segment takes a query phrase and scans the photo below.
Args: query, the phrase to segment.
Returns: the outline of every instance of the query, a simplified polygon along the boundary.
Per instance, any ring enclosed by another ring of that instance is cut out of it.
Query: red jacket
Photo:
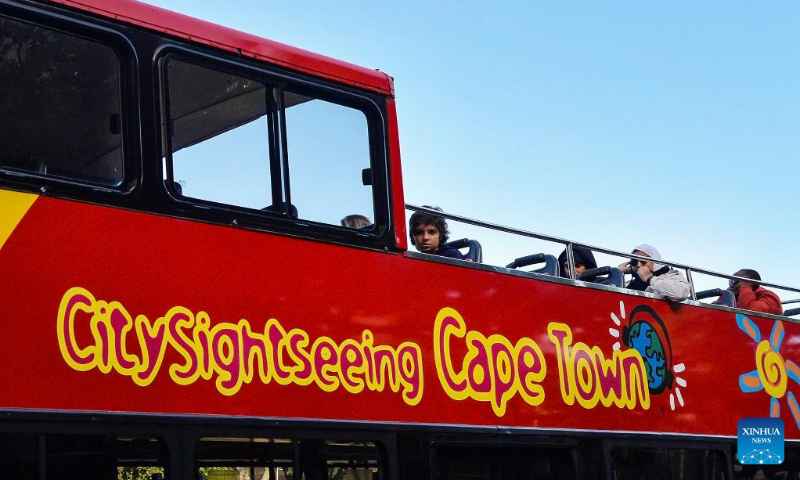
[[[754,311],[779,315],[783,314],[783,310],[780,299],[776,294],[762,287],[758,287],[755,291],[748,288],[744,288],[740,289],[737,301],[737,307]]]

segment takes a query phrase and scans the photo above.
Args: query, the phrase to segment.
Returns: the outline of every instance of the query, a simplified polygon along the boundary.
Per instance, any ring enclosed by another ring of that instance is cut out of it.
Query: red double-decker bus
[[[471,262],[409,252],[392,78],[387,75],[129,0],[0,0],[0,453],[0,479],[260,479],[299,480],[489,479],[798,478],[800,427],[800,327],[789,318],[736,309],[723,295],[715,304],[700,303],[701,293],[677,304],[655,294],[624,289],[614,268],[601,269],[601,282],[559,277],[549,254],[537,254],[505,267],[482,264],[473,241]],[[786,449],[780,465],[768,453],[762,466],[740,465],[736,442],[738,421],[745,417],[777,417],[785,424]],[[572,242],[411,206],[453,220],[572,246]],[[342,225],[352,213],[369,217],[370,224],[359,229]],[[688,273],[714,273],[679,264],[664,262]],[[545,266],[531,273],[515,267],[537,262]]]

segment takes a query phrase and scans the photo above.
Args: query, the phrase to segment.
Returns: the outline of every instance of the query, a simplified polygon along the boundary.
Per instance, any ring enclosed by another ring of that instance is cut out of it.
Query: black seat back
[[[458,240],[454,240],[446,243],[445,245],[460,250],[464,248],[468,248],[468,250],[465,254],[466,257],[474,262],[482,263],[482,247],[478,241],[464,238]]]
[[[579,280],[606,285],[620,287],[624,287],[624,274],[621,269],[614,267],[605,266],[586,270],[576,277]]]
[[[732,307],[736,307],[736,300],[734,294],[730,290],[717,288],[702,291],[696,293],[696,299],[699,300],[714,297],[719,297],[718,299],[710,303],[716,305],[723,305]]]
[[[557,276],[558,270],[558,263],[556,257],[552,255],[541,253],[540,253],[518,258],[506,266],[506,268],[516,269],[531,265],[534,265],[544,263],[544,267],[530,271],[530,272],[544,275]]]
[[[799,315],[800,313],[800,307],[796,308],[790,309],[784,311],[784,316],[790,317],[792,316]]]
[[[263,211],[282,213],[287,213],[287,206],[286,202],[282,201],[280,202],[261,209]],[[288,204],[288,214],[290,218],[298,218],[298,210],[294,204]]]

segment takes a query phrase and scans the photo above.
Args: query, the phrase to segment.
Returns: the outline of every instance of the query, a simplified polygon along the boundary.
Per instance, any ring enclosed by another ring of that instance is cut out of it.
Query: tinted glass
[[[562,479],[567,480],[575,478],[575,469],[570,450],[557,448],[487,447],[483,448],[444,449],[436,450],[435,480],[539,480]]]
[[[182,196],[250,209],[287,213],[291,217],[362,230],[370,229],[374,219],[370,142],[367,117],[362,110],[285,90],[256,79],[175,58],[168,58],[167,71],[170,156],[164,161],[167,169],[171,168],[173,184],[168,186]],[[286,205],[287,197],[291,199],[291,205]]]
[[[123,177],[122,126],[119,63],[115,52],[109,47],[80,37],[18,21],[0,17],[0,148],[0,167],[7,170],[41,174],[112,186],[121,184]]]
[[[286,92],[286,123],[291,191],[291,198],[300,218],[331,224],[339,224],[343,218],[349,215],[361,215],[374,222],[372,188],[362,183],[362,170],[370,168],[370,155],[367,118],[361,111],[326,101]]]
[[[612,450],[612,472],[615,479],[622,480],[631,479],[678,480],[721,480],[727,478],[727,466],[724,453],[717,450],[694,449],[638,448],[628,447],[620,447]]]
[[[200,439],[196,446],[195,455],[197,478],[204,480],[381,480],[378,455],[376,444],[369,442],[347,442],[312,440],[302,440],[279,438],[234,438],[211,437]]]
[[[165,469],[167,461],[166,449],[158,439],[143,437],[102,435],[57,434],[17,433],[0,433],[0,478],[20,480],[160,480],[167,478]]]
[[[258,81],[173,59],[168,62],[170,141],[172,152],[172,172],[176,190],[183,196],[254,209],[269,207],[272,203],[268,105],[273,89]]]
[[[780,465],[740,465],[735,460],[734,467],[734,480],[800,480],[800,451],[794,448],[790,448],[787,442],[784,453],[786,457]]]

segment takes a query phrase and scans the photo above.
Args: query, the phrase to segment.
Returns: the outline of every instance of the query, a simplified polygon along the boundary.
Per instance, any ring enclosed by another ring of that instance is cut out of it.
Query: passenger
[[[348,228],[359,229],[371,225],[370,220],[365,216],[357,214],[353,214],[345,217],[341,220],[341,225]]]
[[[626,288],[654,293],[666,296],[671,301],[681,301],[689,298],[691,290],[689,282],[684,278],[682,274],[666,265],[652,261],[646,262],[633,259],[618,266],[625,273],[633,276]],[[649,245],[644,244],[635,248],[632,253],[639,256],[651,258],[656,261],[663,259],[657,249]]]
[[[783,310],[781,301],[778,295],[760,286],[757,282],[753,282],[731,279],[729,282],[729,288],[737,298],[736,307],[776,315],[783,315]],[[751,269],[741,269],[733,275],[739,277],[743,277],[755,280],[761,280],[759,273]]]
[[[597,264],[595,259],[591,250],[577,246],[572,247],[576,278],[582,273],[587,270],[597,268]],[[569,267],[567,259],[567,251],[566,249],[558,256],[558,261],[562,274],[564,278],[569,278]],[[585,278],[586,281],[592,281],[597,277],[595,276]]]
[[[445,245],[449,236],[447,224],[443,217],[421,212],[416,212],[410,217],[409,224],[410,240],[417,250],[424,253],[465,260],[464,255],[457,249]],[[428,208],[433,208],[438,210],[438,208],[425,206]]]

